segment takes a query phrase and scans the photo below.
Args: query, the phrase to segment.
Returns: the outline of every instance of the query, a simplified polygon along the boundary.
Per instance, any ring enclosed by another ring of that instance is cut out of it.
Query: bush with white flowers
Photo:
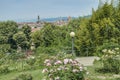
[[[120,50],[117,46],[116,48],[107,49],[103,49],[102,51],[103,55],[102,54],[101,58],[103,62],[103,66],[106,71],[118,73],[120,72]]]
[[[89,73],[85,70],[87,69],[81,64],[77,61],[75,59],[67,58],[61,59],[53,58],[51,59],[46,59],[44,62],[45,66],[47,66],[43,69],[42,73],[44,73],[46,77],[45,76],[45,80],[84,80],[84,74]]]

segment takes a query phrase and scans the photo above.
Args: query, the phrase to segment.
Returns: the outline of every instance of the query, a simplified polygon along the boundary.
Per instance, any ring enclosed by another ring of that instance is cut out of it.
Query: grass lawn
[[[87,77],[85,78],[88,78],[88,80],[120,80],[120,74],[108,73],[100,73],[96,72],[92,66],[89,66],[88,68],[89,74],[85,76]]]
[[[103,67],[101,66],[103,65],[99,62],[97,62],[92,66],[87,66],[89,74],[85,76],[87,77],[85,78],[88,78],[88,80],[120,80],[120,72],[119,74],[111,73],[105,73],[101,72],[101,73],[94,70],[97,68]]]
[[[20,74],[23,73],[28,73],[32,75],[33,76],[33,80],[41,80],[43,78],[43,74],[42,74],[40,69],[36,70],[34,70],[21,72],[13,72],[6,74],[0,74],[0,80],[10,80],[14,78]]]

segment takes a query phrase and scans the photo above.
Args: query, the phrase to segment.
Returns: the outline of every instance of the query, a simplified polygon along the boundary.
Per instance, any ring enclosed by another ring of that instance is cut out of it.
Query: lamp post
[[[71,32],[70,35],[72,38],[72,55],[74,55],[74,39],[75,33],[73,32]]]

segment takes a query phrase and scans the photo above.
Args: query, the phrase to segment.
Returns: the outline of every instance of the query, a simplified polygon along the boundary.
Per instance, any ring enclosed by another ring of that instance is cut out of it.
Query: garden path
[[[98,60],[100,58],[93,56],[89,56],[91,57],[77,57],[76,60],[85,66],[92,66],[95,59]]]

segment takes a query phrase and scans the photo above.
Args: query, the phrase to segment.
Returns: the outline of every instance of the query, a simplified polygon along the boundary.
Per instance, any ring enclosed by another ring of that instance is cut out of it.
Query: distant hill
[[[41,21],[50,22],[54,22],[60,20],[62,20],[67,21],[68,17],[57,17],[53,18],[46,18],[40,19]],[[22,20],[20,19],[14,21],[18,22],[37,22],[37,18],[35,19],[26,20]],[[84,18],[88,18],[92,16],[90,15],[86,15],[88,16],[84,16]],[[79,17],[70,17],[73,19],[77,18]],[[82,18],[81,15],[80,17]]]
[[[57,17],[55,18],[47,18],[41,19],[42,21],[51,22],[56,22],[54,21],[62,20],[67,21],[68,19],[68,17]],[[74,18],[76,17],[71,17]]]
[[[46,18],[40,19],[41,21],[50,22],[54,22],[60,20],[62,20],[67,21],[68,17],[57,17],[53,18]],[[37,22],[37,17],[36,19],[24,20],[20,19],[14,21],[18,22]],[[78,18],[76,17],[71,17],[74,18]]]

